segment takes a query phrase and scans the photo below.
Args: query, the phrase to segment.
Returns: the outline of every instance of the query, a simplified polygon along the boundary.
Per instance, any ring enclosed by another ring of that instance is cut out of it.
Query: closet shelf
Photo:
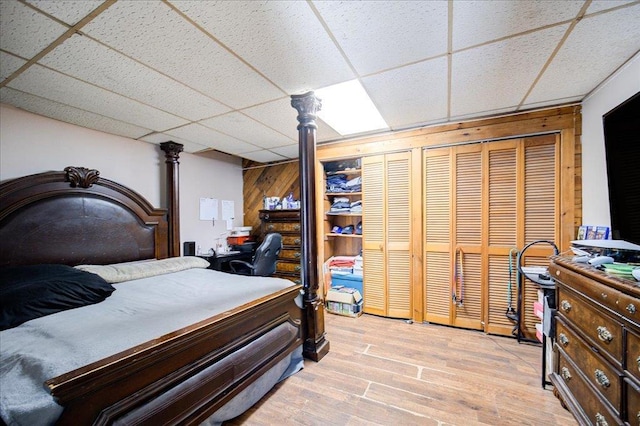
[[[362,238],[362,235],[354,234],[344,234],[330,233],[326,233],[325,236],[328,237],[350,238]]]
[[[326,212],[326,215],[333,216],[350,216],[361,217],[362,215],[362,213],[355,213],[337,212]]]

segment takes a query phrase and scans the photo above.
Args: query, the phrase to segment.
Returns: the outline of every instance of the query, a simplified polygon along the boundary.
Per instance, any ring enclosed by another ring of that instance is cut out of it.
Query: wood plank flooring
[[[541,386],[541,347],[519,342],[514,339],[436,325],[413,323],[367,315],[355,319],[325,313],[326,333],[331,346],[329,354],[318,363],[306,360],[303,370],[279,384],[250,410],[225,425],[487,425],[577,425],[572,415],[562,407],[548,386],[544,391]]]

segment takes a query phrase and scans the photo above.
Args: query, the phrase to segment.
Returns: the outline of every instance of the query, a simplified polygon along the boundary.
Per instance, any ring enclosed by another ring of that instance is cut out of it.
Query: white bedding
[[[226,311],[258,298],[293,285],[290,281],[276,278],[263,278],[228,274],[207,269],[189,269],[183,271],[115,284],[116,291],[104,301],[95,305],[77,308],[29,321],[15,328],[0,332],[0,416],[9,425],[18,424],[41,425],[53,423],[63,410],[54,401],[43,384],[47,380],[168,333]],[[17,415],[21,415],[21,423],[14,422]]]

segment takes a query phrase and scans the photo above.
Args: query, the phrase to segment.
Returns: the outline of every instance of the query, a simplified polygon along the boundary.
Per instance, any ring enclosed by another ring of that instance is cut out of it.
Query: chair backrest
[[[252,275],[263,276],[270,276],[275,272],[277,259],[282,248],[282,236],[278,233],[270,233],[265,236],[263,241],[256,250],[253,260],[253,265],[254,267]]]

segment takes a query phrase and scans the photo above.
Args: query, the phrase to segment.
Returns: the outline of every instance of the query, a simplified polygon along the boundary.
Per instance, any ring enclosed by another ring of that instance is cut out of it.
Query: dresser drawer
[[[277,264],[276,265],[276,273],[280,272],[289,273],[297,273],[299,274],[301,270],[301,264],[298,262],[296,263],[284,261],[279,260]]]
[[[596,346],[601,353],[608,356],[614,363],[621,367],[623,333],[621,324],[603,313],[598,311],[592,304],[581,298],[574,293],[561,286],[558,289],[558,312],[571,323],[576,327],[574,328],[581,333]]]
[[[298,235],[283,235],[282,238],[283,246],[287,246],[300,247],[302,242],[300,236]]]
[[[564,384],[579,403],[584,415],[590,424],[597,425],[618,425],[623,424],[615,414],[611,412],[606,402],[602,400],[599,396],[585,381],[583,377],[573,364],[569,360],[563,350],[558,350],[558,357],[557,374]]]
[[[625,356],[625,370],[640,382],[640,337],[635,333],[627,330],[626,336],[627,342],[627,350]]]
[[[592,280],[587,282],[582,276],[574,272],[563,269],[555,269],[554,278],[566,284],[571,286],[574,290],[578,291],[591,298],[596,302],[616,313],[632,321],[640,322],[640,300],[632,295],[624,293],[616,289]],[[582,268],[589,268],[585,266],[579,266]]]
[[[564,323],[559,319],[556,324],[556,344],[562,348],[567,355],[574,363],[593,386],[604,398],[606,398],[619,415],[622,408],[621,388],[622,390],[622,374],[618,372],[606,361],[594,353],[593,349],[589,347],[583,339],[578,336]]]
[[[282,222],[267,222],[263,224],[264,233],[269,233],[273,232],[282,233],[299,233],[301,229],[300,223]]]
[[[640,390],[637,385],[627,378],[625,381],[625,387],[627,402],[627,414],[626,421],[631,425],[640,425]]]
[[[299,261],[301,257],[301,250],[299,249],[284,249],[280,251],[279,259],[297,260]]]

